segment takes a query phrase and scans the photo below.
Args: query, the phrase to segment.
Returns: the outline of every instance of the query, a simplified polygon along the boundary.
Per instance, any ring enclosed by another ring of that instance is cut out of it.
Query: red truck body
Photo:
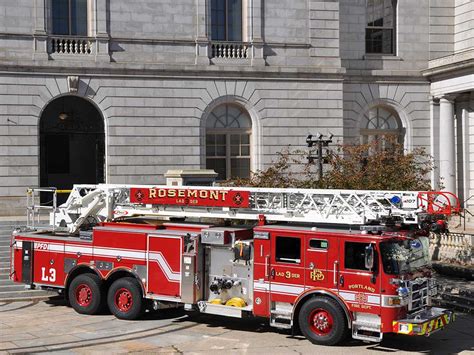
[[[258,223],[245,226],[229,225],[224,219],[214,218],[211,223],[173,222],[165,220],[126,220],[122,217],[110,222],[100,222],[92,228],[75,233],[53,230],[15,231],[12,237],[11,280],[35,287],[54,289],[66,296],[75,310],[85,314],[95,314],[107,306],[117,318],[137,319],[145,309],[178,306],[208,314],[242,318],[247,316],[266,317],[272,326],[300,331],[313,343],[331,345],[341,342],[350,332],[353,338],[368,341],[381,341],[384,334],[429,335],[441,329],[454,320],[454,312],[431,306],[432,298],[437,292],[429,267],[427,232],[417,227],[403,225],[331,226],[312,223],[290,222],[267,223],[261,214]],[[152,198],[176,199],[176,205],[188,205],[205,197],[223,200],[216,202],[221,207],[229,197],[233,208],[248,208],[250,193],[230,191],[187,190],[180,197],[181,190],[151,189],[145,194],[132,188],[136,201],[145,211]]]

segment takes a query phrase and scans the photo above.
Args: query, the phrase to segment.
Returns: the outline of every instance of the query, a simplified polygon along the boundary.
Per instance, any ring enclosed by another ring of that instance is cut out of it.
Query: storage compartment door
[[[33,242],[29,241],[23,241],[22,246],[22,282],[26,284],[32,284],[33,282],[32,278],[33,272],[33,260],[34,256],[33,251]]]
[[[180,298],[181,294],[181,277],[182,241],[182,236],[164,236],[148,235],[147,247],[147,293],[152,295],[163,296],[170,296],[173,298]]]

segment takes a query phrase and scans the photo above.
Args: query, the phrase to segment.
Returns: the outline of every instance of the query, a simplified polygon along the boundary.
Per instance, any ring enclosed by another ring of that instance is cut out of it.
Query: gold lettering
[[[221,200],[224,201],[225,201],[226,196],[228,192],[229,191],[220,191],[221,196],[222,194]]]
[[[162,198],[166,197],[166,190],[162,189],[159,189],[158,192],[158,197]]]
[[[216,200],[220,199],[219,198],[219,191],[217,191],[211,190],[210,193],[209,199]]]
[[[320,281],[324,280],[324,275],[321,270],[317,269],[315,269],[310,272],[310,278],[314,281]]]
[[[185,190],[178,190],[178,197],[185,197]]]
[[[197,197],[197,190],[188,190],[188,196],[189,198],[193,197]]]
[[[207,199],[208,197],[208,191],[206,190],[199,190],[199,197],[203,199]]]
[[[149,198],[156,198],[156,189],[149,189]]]
[[[168,197],[176,197],[176,190],[168,190]]]
[[[353,284],[348,286],[349,289],[359,289],[368,291],[373,292],[375,292],[375,288],[366,285],[358,284]]]

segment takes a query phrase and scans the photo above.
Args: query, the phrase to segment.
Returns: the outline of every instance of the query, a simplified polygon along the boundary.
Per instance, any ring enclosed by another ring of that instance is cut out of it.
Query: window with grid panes
[[[52,33],[58,35],[63,35],[88,36],[88,18],[87,14],[88,10],[88,0],[52,0]]]
[[[404,138],[404,131],[397,113],[393,110],[383,107],[376,106],[378,107],[371,108],[363,117],[360,126],[361,143],[364,144],[375,142],[377,142],[377,149],[381,150],[389,148],[389,147],[383,145],[390,144],[383,138],[392,137],[396,137],[396,141],[403,144]]]
[[[251,127],[251,120],[247,112],[239,106],[226,104],[217,107],[209,116],[206,123],[206,169],[212,169],[218,173],[218,180],[223,180],[237,177],[244,178],[250,177],[250,159],[251,149],[250,145]]]
[[[211,0],[211,39],[215,41],[242,41],[242,0]]]
[[[396,8],[397,0],[366,0],[366,53],[389,54],[395,54],[395,38]]]

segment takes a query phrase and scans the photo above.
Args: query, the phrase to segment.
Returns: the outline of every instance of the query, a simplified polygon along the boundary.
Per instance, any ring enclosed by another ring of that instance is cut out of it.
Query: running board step
[[[270,326],[275,327],[281,329],[291,329],[292,325],[291,312],[279,311],[271,311],[270,322]]]
[[[378,331],[374,331],[373,329],[367,328],[362,326],[356,327],[353,326],[352,331],[352,338],[355,339],[370,342],[381,342],[384,334]]]

